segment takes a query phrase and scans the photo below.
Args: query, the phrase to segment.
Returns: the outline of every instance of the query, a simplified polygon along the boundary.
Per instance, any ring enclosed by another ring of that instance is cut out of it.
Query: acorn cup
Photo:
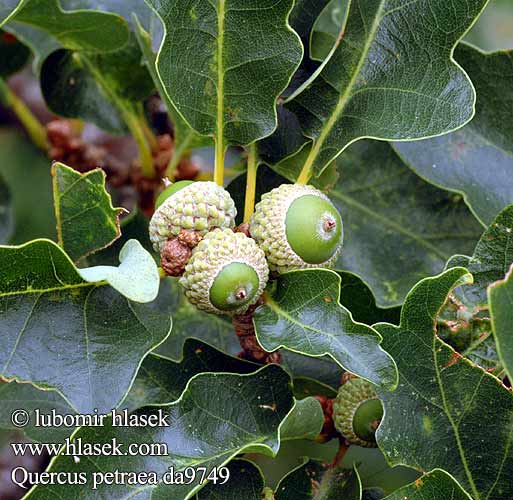
[[[235,315],[243,313],[261,297],[268,280],[269,271],[264,253],[257,245],[255,241],[242,233],[235,233],[229,229],[217,229],[208,233],[192,251],[192,255],[185,267],[185,271],[180,281],[190,302],[202,310],[209,313]]]
[[[157,207],[149,226],[150,239],[156,251],[161,253],[168,241],[179,236],[182,231],[194,232],[203,237],[209,231],[215,228],[233,228],[235,224],[236,208],[232,199],[227,191],[213,182],[203,182],[181,181],[172,184],[165,189],[158,198],[156,203]]]
[[[372,384],[360,378],[350,378],[347,382],[340,387],[336,398],[333,403],[333,419],[336,430],[346,438],[350,443],[364,447],[377,447],[375,434],[383,416],[383,406]]]
[[[262,196],[250,221],[250,233],[265,253],[270,269],[280,274],[292,270],[325,267],[331,267],[335,262],[341,250],[343,241],[343,228],[341,216],[327,196],[313,186],[293,184],[284,184]]]

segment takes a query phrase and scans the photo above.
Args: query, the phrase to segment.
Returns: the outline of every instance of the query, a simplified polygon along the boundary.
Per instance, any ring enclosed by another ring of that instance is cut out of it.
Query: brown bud
[[[59,120],[54,120],[48,123],[46,126],[48,138],[53,146],[59,148],[67,148],[70,140],[76,135],[73,127],[70,121],[58,119]]]
[[[153,151],[153,155],[154,165],[159,177],[163,175],[165,171],[168,166],[171,159],[174,146],[172,138],[169,134],[164,134],[160,136],[157,136],[156,141],[157,142],[155,151]]]
[[[191,256],[191,249],[186,245],[180,242],[178,238],[171,239],[165,245],[161,252],[161,265],[167,275],[176,277],[182,275],[185,269],[185,267]]]
[[[197,246],[199,242],[204,238],[199,232],[192,230],[188,230],[182,229],[179,234],[177,238],[180,242],[186,246],[191,249]]]

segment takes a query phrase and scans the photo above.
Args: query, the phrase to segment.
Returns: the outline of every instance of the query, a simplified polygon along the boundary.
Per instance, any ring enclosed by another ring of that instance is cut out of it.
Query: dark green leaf
[[[151,354],[144,359],[130,390],[120,407],[132,412],[145,406],[166,405],[179,399],[190,379],[201,373],[230,373],[247,374],[256,372],[262,366],[229,356],[208,345],[194,339],[188,339],[184,346],[183,359],[178,363],[157,355]],[[35,387],[31,384],[20,384],[13,382],[0,388],[0,428],[12,428],[11,415],[15,409],[24,409],[30,413],[30,424],[24,428],[25,434],[32,439],[42,442],[60,442],[70,435],[74,429],[69,427],[34,427],[35,419],[34,409],[39,409],[41,413],[47,414],[54,410],[58,415],[75,414],[75,410],[56,391],[44,391]],[[280,439],[284,441],[302,439],[315,439],[321,431],[324,421],[324,416],[319,403],[316,399],[310,397],[296,403],[293,409],[283,422],[280,431]]]
[[[410,172],[387,143],[372,141],[365,141],[353,145],[337,162],[340,178],[336,186],[329,194],[342,216],[344,223],[345,243],[336,267],[356,273],[368,283],[376,296],[378,307],[388,307],[401,304],[409,289],[422,278],[440,272],[448,258],[455,253],[471,252],[483,229],[472,215],[459,196],[435,188]]]
[[[427,474],[413,483],[398,490],[383,500],[439,500],[443,499],[460,500],[473,500],[461,487],[452,476],[443,470],[437,469]]]
[[[175,360],[180,359],[183,346],[186,339],[190,337],[202,340],[229,354],[235,355],[241,350],[235,334],[231,321],[226,317],[208,314],[201,311],[187,301],[182,287],[175,278],[170,278],[161,284],[159,297],[153,305],[154,309],[173,316],[173,334],[158,347],[157,353]]]
[[[106,426],[99,428],[81,429],[73,435],[75,439],[81,438],[84,443],[105,443],[115,438],[122,443],[164,443],[169,447],[166,456],[95,457],[94,463],[89,461],[74,462],[73,457],[59,456],[52,464],[50,470],[85,472],[91,477],[92,473],[100,471],[155,471],[160,478],[171,465],[178,471],[190,466],[204,466],[209,470],[227,463],[246,448],[266,454],[275,454],[278,450],[280,425],[293,406],[293,400],[290,388],[290,380],[284,371],[276,365],[270,365],[251,375],[217,374],[202,374],[191,379],[178,402],[158,408],[148,408],[141,410],[137,414],[154,414],[160,411],[169,416],[170,426],[161,428],[136,428]],[[36,487],[31,495],[34,499],[54,498],[64,491],[67,497],[89,499],[108,496],[113,487],[103,484],[95,491],[76,485]],[[196,483],[189,485],[146,487],[138,498],[176,500],[183,500],[192,496],[202,487]],[[134,494],[133,486],[117,485],[115,492],[120,497]],[[236,407],[240,410],[236,412],[228,410]]]
[[[246,460],[237,459],[230,462],[227,466],[230,472],[230,480],[223,485],[210,483],[198,494],[196,500],[262,500],[262,493],[264,486],[264,479],[260,470],[255,464]]]
[[[468,77],[452,59],[452,50],[486,5],[487,0],[463,0],[422,2],[379,0],[353,0],[351,4],[342,40],[319,74],[304,87],[286,106],[299,117],[304,133],[314,141],[306,159],[301,180],[306,181],[311,174],[318,175],[353,141],[366,137],[394,140],[407,140],[438,135],[460,128],[473,117],[475,93]],[[297,164],[296,177],[301,170],[301,164]]]
[[[108,287],[100,287],[84,282],[67,256],[51,241],[37,240],[20,247],[0,247],[0,308],[2,312],[0,319],[0,360],[2,377],[32,382],[42,387],[56,389],[79,411],[86,412],[110,410],[121,401],[129,389],[143,358],[168,336],[170,329],[170,318],[128,301]]]
[[[129,33],[126,22],[120,17],[113,14],[88,10],[70,11],[63,11],[58,0],[26,0],[10,19],[39,28],[47,32],[67,48],[75,50],[83,50],[104,52],[118,49],[127,43],[129,37]],[[1,2],[5,5],[5,0]]]
[[[24,67],[30,58],[30,51],[28,47],[22,43],[15,37],[9,33],[3,30],[0,30],[0,52],[2,55],[0,62],[0,77],[5,78],[18,71]]]
[[[287,273],[280,277],[272,294],[266,294],[266,304],[256,311],[254,321],[257,337],[261,345],[268,351],[273,351],[281,347],[314,357],[328,355],[344,368],[374,383],[390,389],[394,387],[397,376],[392,358],[380,348],[380,336],[370,327],[354,322],[350,312],[339,303],[341,279],[336,273],[328,270],[306,270]]]
[[[185,342],[182,359],[179,363],[151,353],[144,359],[130,390],[120,407],[131,412],[147,405],[164,405],[178,400],[190,379],[197,374],[205,372],[227,372],[244,374],[256,372],[262,366],[229,356],[200,341],[191,338]],[[51,442],[62,441],[71,434],[74,429],[67,427],[37,427],[33,425],[35,421],[34,411],[37,407],[43,413],[48,413],[53,409],[58,414],[76,414],[75,410],[56,391],[44,391],[35,387],[31,384],[20,384],[13,382],[0,387],[0,428],[12,428],[11,415],[13,410],[20,408],[30,412],[30,424],[24,428],[25,434],[32,439],[42,442]],[[305,408],[307,418],[304,427],[294,426],[299,432],[316,432],[316,408],[310,401]],[[292,424],[303,407],[299,405],[297,410],[290,415],[288,438],[294,438],[294,428]]]
[[[386,322],[395,324],[399,324],[400,314],[400,307],[396,307],[385,309],[376,306],[376,300],[372,291],[366,283],[359,277],[353,273],[342,271],[337,271],[342,281],[341,286],[340,303],[350,311],[355,321],[371,325],[380,322]]]
[[[435,320],[450,291],[455,287],[472,279],[464,268],[455,268],[435,277],[422,280],[410,293],[403,305],[400,327],[384,324],[375,327],[383,336],[383,346],[393,355],[399,370],[399,387],[392,393],[378,390],[385,407],[385,416],[377,432],[378,443],[392,465],[405,464],[425,472],[440,467],[452,475],[470,492],[475,500],[509,500],[513,495],[513,484],[510,479],[513,473],[513,452],[512,443],[513,395],[496,378],[459,355],[435,335]]]
[[[477,217],[485,224],[489,224],[502,209],[513,202],[513,129],[510,118],[513,113],[513,59],[511,51],[485,54],[467,45],[460,45],[455,56],[471,77],[477,92],[476,117],[461,130],[445,136],[425,141],[406,143],[395,143],[394,147],[414,171],[433,184],[461,193]]]
[[[17,244],[39,237],[55,238],[55,221],[53,205],[52,186],[50,172],[50,163],[47,157],[23,136],[15,132],[7,130],[0,131],[0,173],[5,180],[11,194],[12,202],[12,218],[14,222],[14,231],[9,242]]]
[[[300,378],[309,378],[328,386],[336,390],[340,384],[341,377],[344,371],[341,367],[328,356],[320,357],[312,357],[307,355],[303,355],[295,352],[285,350],[281,352],[282,358],[281,364],[291,375],[293,379]]]
[[[150,8],[143,2],[139,0],[104,0],[100,3],[94,0],[61,0],[61,5],[65,11],[81,10],[88,9],[97,10],[105,12],[112,12],[125,18],[130,26],[132,22],[132,13],[136,13],[143,21],[145,25],[150,23],[152,12]],[[15,33],[25,43],[30,47],[35,56],[34,65],[38,73],[44,59],[57,49],[63,48],[62,44],[47,31],[36,26],[22,23],[16,21],[8,22],[7,30]]]
[[[97,54],[62,49],[54,52],[43,63],[41,71],[41,88],[46,101],[51,110],[62,116],[90,121],[107,130],[117,133],[125,133],[129,124],[138,119],[134,104],[148,97],[153,89],[153,84],[147,70],[141,63],[141,53],[133,38],[125,47],[113,53]]]
[[[316,441],[308,440],[294,440],[282,442],[280,450],[276,457],[271,457],[260,455],[250,457],[261,469],[266,479],[267,486],[275,490],[280,482],[287,474],[296,469],[308,458],[327,464],[332,463],[339,447],[337,441],[333,440],[327,443],[321,444]]]
[[[35,425],[36,421],[35,410],[39,410],[40,414],[50,414],[53,410],[59,415],[72,415],[76,413],[75,411],[60,394],[55,391],[37,389],[33,384],[12,382],[11,383],[0,386],[0,428],[16,430],[11,421],[12,413],[16,410],[23,409],[29,413],[29,422],[23,429],[26,436],[35,441],[57,443],[62,442],[66,438],[74,431],[74,427],[60,426],[56,427],[52,426],[47,426],[43,427]]]
[[[492,284],[488,289],[489,303],[493,328],[498,354],[510,380],[513,380],[513,277],[513,263],[505,279]]]
[[[71,13],[55,14],[53,20],[56,30],[58,22],[66,22],[68,15],[75,15],[83,22],[89,23],[87,33],[93,29],[99,52],[91,51],[86,40],[81,39],[79,32],[73,43],[67,43],[50,30],[45,30],[46,24],[52,22],[45,17],[49,12],[37,10],[39,0],[30,0],[26,8],[7,26],[34,50],[36,57],[36,70],[41,66],[41,83],[44,96],[50,108],[56,113],[69,118],[79,118],[93,122],[105,129],[117,133],[126,133],[129,129],[137,136],[140,131],[138,122],[143,114],[133,106],[151,94],[154,88],[149,74],[141,62],[142,56],[134,36],[130,34],[126,21],[116,14],[84,10],[91,6],[88,2],[70,0],[64,5],[76,10]],[[132,0],[122,5],[116,0],[103,1],[101,9],[118,11],[132,21],[130,5],[146,22],[152,11],[143,5],[136,8]],[[103,44],[102,35],[110,36],[108,28],[98,36],[95,31],[100,28],[93,23],[98,15],[112,29],[124,28],[124,43],[113,44],[115,39]],[[52,2],[45,6],[51,10],[57,7]],[[24,13],[31,19],[25,20]]]
[[[277,500],[336,500],[340,499],[349,500],[361,500],[361,484],[356,470],[328,469],[319,462],[310,460],[284,477],[276,489],[274,498]]]
[[[82,174],[60,163],[52,164],[53,187],[54,192],[58,239],[60,245],[72,259],[76,261],[89,254],[108,246],[120,236],[119,216],[125,209],[113,208],[111,198],[105,188],[105,174],[103,170],[98,169]]]
[[[202,135],[215,136],[220,145],[237,144],[247,144],[272,133],[276,126],[276,99],[285,88],[302,57],[301,45],[298,37],[286,23],[293,2],[289,0],[228,0],[214,3],[206,2],[191,4],[186,0],[149,0],[151,4],[164,23],[166,34],[158,56],[158,68],[160,76],[169,98],[190,125]],[[261,38],[265,36],[265,43],[257,43]]]
[[[185,388],[187,383],[193,376],[205,372],[221,372],[245,374],[252,373],[259,369],[259,365],[230,356],[196,339],[188,339],[184,342],[182,361],[176,362],[161,356],[152,354],[145,358],[129,393],[123,403],[123,407],[131,411],[147,405],[167,404],[177,400]]]
[[[324,413],[318,400],[313,397],[310,397],[296,402],[293,410],[284,421],[280,431],[280,436],[283,441],[294,439],[315,439],[321,432],[324,422]]]

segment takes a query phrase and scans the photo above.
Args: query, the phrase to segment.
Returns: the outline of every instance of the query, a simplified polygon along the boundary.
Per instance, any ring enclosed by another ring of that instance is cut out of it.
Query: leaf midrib
[[[52,292],[70,290],[80,288],[94,287],[101,283],[91,283],[86,282],[82,283],[72,284],[67,284],[63,286],[59,287],[54,287],[43,289],[35,289],[19,291],[9,292],[0,293],[0,299],[7,297],[22,295],[39,294],[51,293]]]
[[[376,12],[371,29],[364,44],[363,49],[355,70],[345,90],[341,95],[333,112],[322,128],[318,138],[314,140],[312,148],[305,162],[304,171],[310,176],[316,160],[321,151],[325,141],[338,120],[340,116],[343,112],[352,96],[352,92],[362,69],[365,63],[377,30],[382,19],[382,15],[384,6],[384,0],[380,0],[380,5]],[[309,179],[303,179],[301,175],[298,181],[302,182]],[[350,11],[352,7],[352,1],[347,9]],[[322,72],[318,77],[322,79]]]
[[[439,358],[439,351],[443,350],[437,348],[437,343],[447,345],[439,339],[435,331],[433,331],[431,349],[432,348],[434,369],[437,383],[440,393],[442,403],[445,413],[453,431],[458,451],[467,479],[469,482],[475,500],[481,500],[481,496],[474,481],[472,473],[469,467],[459,432],[459,425],[457,424],[450,411],[444,385],[442,379]],[[433,325],[435,326],[436,316],[430,316]],[[435,312],[437,316],[439,311]]]
[[[218,35],[217,40],[217,126],[216,139],[219,149],[224,153],[224,36],[225,14],[225,0],[219,0],[219,8],[217,11]]]

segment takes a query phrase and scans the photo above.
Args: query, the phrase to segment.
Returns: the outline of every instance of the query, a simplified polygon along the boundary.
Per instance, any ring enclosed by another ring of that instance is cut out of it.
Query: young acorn
[[[317,189],[308,185],[284,184],[262,196],[250,221],[250,233],[265,253],[271,270],[281,273],[296,269],[329,267],[335,262],[342,247],[343,237],[342,220],[337,210],[327,196]]]
[[[269,271],[264,252],[259,248],[254,240],[241,233],[235,233],[229,229],[216,229],[207,234],[203,239],[193,250],[180,281],[190,302],[202,310],[210,313],[234,315],[243,313],[252,305],[256,303],[263,292],[268,280]]]
[[[182,230],[195,231],[202,236],[215,227],[226,228],[233,228],[235,224],[236,208],[232,199],[227,191],[213,182],[180,181],[170,185],[161,193],[156,202],[156,210],[149,224],[150,239],[156,251],[161,252],[168,241],[178,236]]]
[[[364,447],[377,447],[375,437],[375,433],[380,423],[383,416],[383,407],[372,384],[360,378],[350,378],[347,382],[340,387],[336,398],[333,403],[333,419],[336,430],[346,438],[351,444],[355,444]]]

